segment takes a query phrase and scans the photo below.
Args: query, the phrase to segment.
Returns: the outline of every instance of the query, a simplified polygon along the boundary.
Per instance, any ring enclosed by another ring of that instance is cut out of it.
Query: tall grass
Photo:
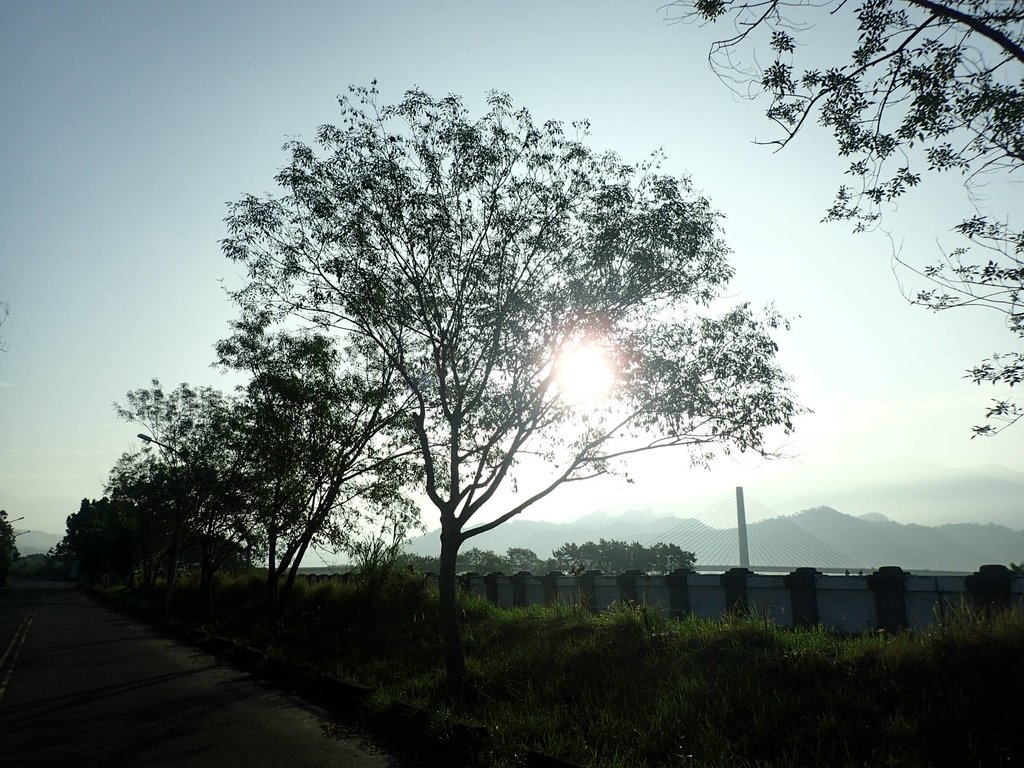
[[[297,583],[282,635],[266,636],[260,616],[262,582],[257,578],[235,578],[217,588],[218,629],[255,642],[274,643],[278,651],[351,680],[378,688],[377,707],[398,700],[419,702],[437,713],[440,721],[467,718],[487,726],[496,745],[493,762],[498,766],[519,766],[526,749],[539,749],[596,768],[675,766],[787,766],[1013,766],[1024,761],[1024,618],[1014,613],[991,615],[956,610],[927,632],[842,636],[820,629],[785,630],[757,617],[670,620],[643,606],[627,604],[598,615],[570,606],[501,609],[466,594],[462,603],[470,689],[462,703],[446,699],[436,625],[437,593],[415,576],[403,574],[372,590],[357,582]],[[193,586],[183,578],[181,608],[199,612],[187,596]]]

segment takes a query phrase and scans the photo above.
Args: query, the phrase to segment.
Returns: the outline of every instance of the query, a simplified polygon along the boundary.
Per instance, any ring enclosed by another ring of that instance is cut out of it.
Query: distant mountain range
[[[974,571],[982,564],[1024,562],[1024,532],[993,524],[959,523],[930,526],[897,523],[876,512],[853,517],[823,505],[789,516],[774,517],[747,524],[751,566],[803,566],[866,569],[897,564],[907,570]],[[596,512],[569,523],[555,523],[533,520],[514,520],[468,541],[465,547],[478,547],[503,553],[510,547],[526,547],[544,558],[563,543],[615,539],[649,544],[659,540],[674,543],[696,554],[698,565],[738,565],[738,539],[735,528],[718,527],[688,518],[655,515],[646,510],[618,515]],[[22,556],[45,553],[60,541],[59,535],[32,530],[17,537],[16,543]],[[436,555],[440,548],[437,530],[410,540],[406,550],[420,555]]]
[[[1024,562],[1024,473],[1001,466],[952,467],[918,459],[900,459],[875,464],[808,467],[794,464],[768,476],[749,480],[747,491],[749,544],[752,565],[811,565],[858,568],[892,564],[911,569],[974,571],[981,563]],[[466,543],[475,546],[503,553],[509,546],[528,547],[544,558],[563,543],[610,538],[648,543],[666,539],[696,553],[699,564],[732,565],[739,561],[730,486],[688,495],[685,482],[667,498],[638,483],[627,496],[596,497],[598,502],[551,503],[557,515],[577,504],[584,509],[602,509],[568,523],[547,523],[542,506],[526,514],[532,519],[516,519]],[[48,551],[61,537],[38,530],[62,530],[65,518],[77,508],[79,500],[19,499],[0,489],[0,506],[24,520],[16,525],[35,530],[16,539],[23,555]],[[436,555],[440,545],[435,531],[410,543],[412,552]],[[319,557],[308,556],[310,566],[322,564]],[[713,520],[712,507],[726,510]]]
[[[45,554],[62,539],[62,535],[57,535],[39,531],[29,531],[18,535],[17,534],[15,542],[21,556],[25,556],[33,554]]]
[[[993,524],[962,523],[933,526],[895,523],[878,512],[855,517],[824,506],[802,511],[795,515],[769,518],[748,524],[748,541],[751,567],[770,566],[869,569],[885,565],[899,565],[906,570],[975,571],[981,564],[1024,562],[1024,532]],[[567,542],[581,543],[602,538],[651,543],[659,540],[674,543],[696,554],[698,565],[737,565],[740,557],[736,528],[714,527],[697,520],[675,517],[652,517],[649,512],[616,516],[598,512],[569,523],[554,523],[532,520],[514,520],[468,541],[465,547],[478,547],[503,553],[510,547],[526,547],[546,559],[554,549]],[[415,554],[436,555],[440,548],[437,531],[410,540],[407,549]]]
[[[814,473],[815,481],[795,472],[780,480],[794,490],[788,494],[780,488],[772,488],[772,496],[790,497],[775,508],[781,511],[803,509],[825,504],[855,516],[877,513],[900,522],[928,525],[974,521],[1003,525],[1016,530],[1024,529],[1024,473],[1001,466],[983,465],[968,467],[950,467],[924,460],[901,460],[853,467],[833,467]],[[757,499],[764,495],[759,487],[749,490]]]

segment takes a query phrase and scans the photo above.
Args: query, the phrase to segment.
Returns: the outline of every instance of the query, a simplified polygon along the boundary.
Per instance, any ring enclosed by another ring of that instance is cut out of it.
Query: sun
[[[560,392],[568,401],[577,404],[594,404],[604,399],[611,390],[615,380],[615,374],[606,350],[594,344],[584,343],[564,351],[557,360],[555,374]]]

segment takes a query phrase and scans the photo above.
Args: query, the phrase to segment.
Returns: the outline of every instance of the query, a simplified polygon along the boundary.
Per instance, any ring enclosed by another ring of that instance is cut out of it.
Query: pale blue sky
[[[229,387],[233,383],[211,369],[212,350],[234,313],[218,281],[236,282],[238,273],[219,253],[226,201],[273,190],[272,176],[285,159],[280,146],[291,137],[311,138],[316,125],[336,119],[336,95],[376,77],[385,102],[415,85],[434,93],[458,92],[477,107],[490,89],[506,90],[539,119],[590,119],[593,145],[636,161],[662,146],[670,173],[689,174],[723,214],[737,275],[732,294],[761,304],[771,301],[794,319],[792,332],[780,335],[782,354],[802,403],[813,409],[784,447],[800,459],[756,470],[727,460],[700,477],[676,471],[669,486],[662,461],[638,466],[636,486],[607,483],[592,490],[567,491],[543,513],[679,497],[699,487],[728,493],[735,484],[785,481],[790,490],[821,470],[913,457],[951,466],[997,464],[1024,472],[1024,427],[994,440],[969,439],[991,393],[961,379],[963,368],[1011,342],[997,315],[958,312],[937,317],[903,302],[892,271],[890,242],[883,233],[853,237],[845,226],[818,223],[843,170],[827,135],[811,131],[783,154],[772,154],[750,140],[773,136],[759,105],[736,100],[706,67],[708,31],[664,24],[657,2],[252,2],[61,2],[6,0],[0,6],[0,300],[9,302],[12,314],[0,330],[9,350],[0,356],[0,506],[27,519],[20,525],[59,533],[80,498],[101,496],[108,469],[122,451],[136,447],[136,427],[117,421],[110,404],[157,376],[169,387],[181,381]],[[961,190],[952,181],[930,182],[888,222],[911,260],[925,261],[961,211]],[[1020,209],[1018,192],[1002,209]]]

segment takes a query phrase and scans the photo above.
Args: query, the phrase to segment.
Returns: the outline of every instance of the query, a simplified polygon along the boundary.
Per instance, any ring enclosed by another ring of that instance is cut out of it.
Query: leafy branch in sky
[[[746,96],[769,95],[768,117],[780,130],[779,137],[766,143],[780,149],[788,146],[807,125],[816,122],[833,133],[840,156],[850,159],[847,173],[856,182],[840,185],[824,220],[849,220],[858,232],[878,222],[883,210],[919,184],[924,173],[958,172],[973,194],[986,182],[1005,183],[1024,163],[1024,1],[1016,0],[865,0],[857,5],[841,0],[678,0],[667,7],[668,19],[679,22],[731,24],[730,32],[712,45],[709,58],[713,70],[738,93]],[[990,211],[972,194],[972,210],[952,229],[965,242],[928,266],[905,265],[934,285],[907,298],[936,311],[973,305],[1001,312],[1017,348],[986,358],[966,373],[973,382],[1015,386],[1024,378],[1024,312],[1020,304],[1024,279],[1024,233],[1012,219],[1015,209]],[[987,424],[974,427],[975,435],[992,435],[1024,417],[1022,405],[1010,398],[999,398],[987,412]],[[759,63],[755,51],[757,44],[771,56],[766,66]],[[815,40],[824,44],[817,58],[809,44]]]
[[[3,325],[9,315],[9,305],[5,302],[0,302],[0,326]],[[1,336],[0,338],[0,353],[7,350],[6,344]]]

